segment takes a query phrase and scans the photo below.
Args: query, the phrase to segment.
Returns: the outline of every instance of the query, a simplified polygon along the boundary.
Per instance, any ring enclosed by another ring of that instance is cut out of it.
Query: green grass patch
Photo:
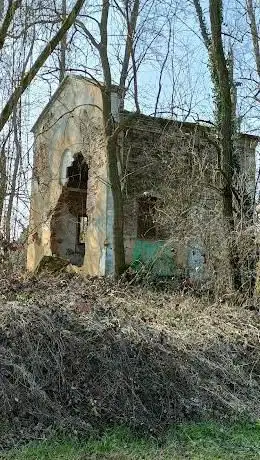
[[[173,428],[162,438],[142,438],[135,436],[128,431],[121,429],[108,431],[98,439],[90,439],[86,442],[75,440],[49,440],[38,442],[33,442],[28,445],[0,454],[0,459],[11,460],[130,460],[163,460],[192,459],[196,460],[231,459],[260,459],[260,424],[243,423],[234,425],[223,425],[213,423],[181,424]]]

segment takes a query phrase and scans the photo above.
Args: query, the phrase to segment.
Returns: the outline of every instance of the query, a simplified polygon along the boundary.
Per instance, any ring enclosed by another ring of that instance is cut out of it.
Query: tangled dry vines
[[[0,402],[1,408],[0,423],[2,444],[10,444],[18,439],[30,439],[46,436],[56,430],[79,434],[85,434],[94,429],[101,429],[110,424],[125,424],[141,430],[157,430],[177,420],[192,420],[216,417],[245,415],[254,418],[259,417],[260,381],[259,343],[260,323],[258,314],[245,309],[242,305],[223,304],[209,304],[200,299],[150,291],[97,279],[83,279],[77,276],[63,274],[56,278],[45,277],[23,280],[16,277],[1,280],[0,331]]]

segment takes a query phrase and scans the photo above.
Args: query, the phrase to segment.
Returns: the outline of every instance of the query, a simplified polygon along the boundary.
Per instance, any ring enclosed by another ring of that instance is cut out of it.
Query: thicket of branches
[[[1,414],[0,446],[5,447],[16,444],[22,440],[43,439],[60,434],[85,436],[102,431],[113,424],[131,427],[142,433],[156,434],[164,431],[166,427],[181,421],[203,421],[213,418],[239,420],[243,417],[252,420],[259,420],[259,399],[260,395],[259,368],[259,344],[260,322],[257,313],[227,302],[205,303],[200,299],[169,294],[158,294],[135,287],[126,286],[106,280],[66,276],[62,274],[58,277],[46,277],[24,280],[14,277],[11,281],[1,277],[0,335],[1,339],[0,360],[1,369],[0,390]]]

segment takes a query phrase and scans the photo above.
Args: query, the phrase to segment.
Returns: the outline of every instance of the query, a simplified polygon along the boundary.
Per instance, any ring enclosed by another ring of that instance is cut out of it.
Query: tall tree
[[[111,62],[109,58],[108,41],[108,23],[111,4],[111,0],[102,0],[102,5],[98,26],[100,34],[99,41],[83,23],[78,23],[86,37],[94,48],[98,51],[103,74],[104,84],[100,86],[102,95],[103,109],[103,122],[109,178],[112,192],[114,207],[113,240],[115,274],[117,277],[121,275],[125,268],[124,229],[124,218],[123,199],[120,173],[119,160],[118,135],[125,124],[119,121],[116,125],[112,113],[112,96],[113,90],[111,70]],[[122,16],[125,22],[127,31],[125,41],[122,65],[121,64],[120,87],[120,92],[121,96],[120,109],[124,107],[124,100],[126,92],[126,80],[128,75],[129,63],[131,62],[133,71],[134,89],[134,96],[137,113],[139,109],[137,90],[137,72],[134,51],[134,42],[136,26],[139,12],[139,0],[132,1],[127,0],[122,8],[117,2],[115,4],[117,9]]]
[[[4,204],[6,193],[7,183],[6,162],[6,152],[5,148],[7,139],[7,136],[4,141],[2,143],[0,154],[0,223],[1,223],[3,212]]]
[[[209,0],[209,16],[210,20],[211,34],[208,31],[202,8],[199,0],[193,0],[200,26],[201,34],[205,45],[207,49],[211,68],[211,73],[214,90],[216,110],[216,121],[219,147],[220,147],[221,160],[220,165],[222,175],[223,185],[222,195],[224,226],[228,248],[229,262],[233,288],[237,291],[241,286],[241,277],[239,259],[239,253],[234,233],[235,227],[233,200],[234,150],[234,110],[232,94],[233,85],[224,49],[222,33],[223,13],[223,7],[222,0]]]
[[[19,104],[14,108],[13,113],[12,121],[13,129],[14,145],[16,154],[15,154],[13,167],[11,173],[11,178],[9,187],[10,191],[9,193],[6,213],[5,220],[5,239],[10,243],[11,231],[11,221],[14,201],[15,197],[16,189],[17,177],[20,164],[22,156],[21,128],[21,105]]]

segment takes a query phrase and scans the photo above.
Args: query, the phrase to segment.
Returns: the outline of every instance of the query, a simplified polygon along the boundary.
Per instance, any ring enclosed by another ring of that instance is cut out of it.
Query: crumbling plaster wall
[[[80,152],[84,155],[89,168],[87,203],[88,226],[85,237],[86,250],[83,268],[90,275],[104,275],[106,269],[107,231],[107,222],[106,218],[108,186],[107,175],[107,168],[102,125],[102,101],[100,89],[92,83],[82,77],[68,78],[60,92],[36,127],[35,132],[35,154],[32,191],[30,221],[30,233],[28,249],[27,266],[29,270],[34,270],[41,259],[43,255],[51,255],[51,218],[62,192],[62,185],[60,179],[60,167],[64,150],[70,150],[73,155]],[[114,103],[116,109],[117,99],[115,94]]]
[[[126,131],[123,141],[124,149],[124,153],[125,175],[126,179],[124,188],[125,234],[126,260],[128,264],[132,262],[138,242],[137,227],[138,199],[146,192],[156,197],[163,201],[165,197],[162,193],[163,189],[162,185],[166,180],[165,168],[167,168],[168,154],[170,150],[174,150],[177,155],[182,155],[191,148],[194,140],[190,134],[190,130],[174,123],[166,120],[160,120],[149,117],[140,117],[136,122],[132,123]],[[174,249],[172,256],[177,265],[183,266],[187,264],[187,249],[185,245],[175,242]],[[157,245],[158,240],[162,241],[162,245],[169,245],[171,250],[174,245],[167,240],[172,232],[163,226],[160,226],[159,235],[156,241],[150,241],[151,246]],[[176,178],[179,172],[176,170]]]
[[[129,125],[124,134],[123,145],[125,170],[124,175],[126,179],[124,188],[125,210],[125,235],[126,257],[127,263],[131,263],[138,238],[137,231],[137,218],[138,208],[137,199],[145,192],[149,192],[154,196],[158,195],[163,200],[171,200],[170,189],[174,202],[175,196],[180,200],[184,199],[185,192],[182,188],[184,182],[179,175],[184,174],[192,180],[192,174],[195,182],[201,173],[202,183],[206,184],[215,175],[213,186],[219,187],[221,178],[218,172],[216,149],[209,139],[211,135],[209,129],[186,123],[181,123],[141,116],[136,122]],[[189,267],[199,257],[193,257],[193,252],[198,253],[201,244],[202,248],[206,237],[214,241],[210,231],[206,232],[207,225],[221,229],[222,221],[216,222],[217,214],[211,211],[222,206],[221,196],[211,186],[198,193],[198,205],[193,212],[201,217],[197,220],[205,224],[194,230],[194,239],[189,238],[189,227],[185,236],[185,226],[191,224],[183,218],[183,234],[181,228],[175,229],[173,219],[171,228],[162,228],[161,236],[169,245],[169,237],[172,238],[171,244],[177,267]],[[256,142],[253,138],[242,135],[237,141],[237,149],[239,164],[247,185],[248,192],[252,194],[254,190],[255,178],[255,154]],[[180,171],[179,166],[181,156],[186,164],[185,170]],[[167,183],[169,176],[171,171],[171,183]],[[169,218],[168,225],[171,226]]]
[[[236,141],[236,153],[239,166],[239,174],[240,176],[239,181],[247,184],[247,193],[254,199],[256,183],[256,151],[258,143],[258,138],[251,136],[241,135]]]

